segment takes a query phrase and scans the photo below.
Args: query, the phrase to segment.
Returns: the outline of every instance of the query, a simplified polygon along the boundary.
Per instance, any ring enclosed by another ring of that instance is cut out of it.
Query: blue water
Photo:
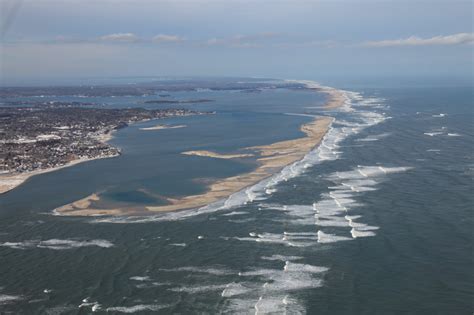
[[[284,113],[319,113],[322,97],[299,91],[277,91],[254,94],[221,92],[206,96],[220,101],[196,105],[203,109],[218,109],[217,115],[171,119],[169,124],[186,124],[186,128],[143,132],[139,128],[156,124],[152,122],[134,125],[117,133],[113,143],[123,149],[123,155],[115,159],[99,160],[35,177],[17,189],[0,197],[0,311],[13,313],[86,314],[93,312],[119,314],[124,312],[197,314],[201,313],[380,314],[471,314],[473,310],[473,174],[473,89],[460,87],[372,88],[356,87],[350,95],[353,109],[331,113],[336,119],[322,146],[298,163],[268,181],[235,196],[227,204],[217,204],[202,210],[173,213],[144,218],[76,218],[52,216],[50,211],[55,207],[100,190],[112,202],[148,204],[160,201],[140,193],[142,189],[168,195],[194,193],[205,189],[191,179],[229,176],[255,168],[254,163],[181,156],[180,151],[204,149],[228,152],[247,146],[294,138],[302,135],[297,128],[310,117],[284,115]]]

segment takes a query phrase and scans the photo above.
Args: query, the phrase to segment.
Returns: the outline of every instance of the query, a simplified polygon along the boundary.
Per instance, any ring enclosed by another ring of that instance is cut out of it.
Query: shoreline
[[[34,176],[51,172],[59,170],[65,168],[77,165],[78,164],[95,160],[117,157],[121,154],[116,155],[106,156],[102,156],[91,158],[82,158],[73,160],[63,165],[51,168],[35,170],[33,171],[21,173],[8,173],[0,174],[0,195],[4,194],[14,189],[19,186],[25,182],[30,178]]]
[[[0,173],[0,196],[14,189],[22,184],[32,177],[38,175],[59,170],[63,168],[74,166],[74,165],[90,161],[115,157],[120,156],[120,152],[119,154],[107,156],[100,156],[89,158],[81,158],[73,160],[63,165],[55,167],[19,173]],[[99,134],[93,136],[93,138],[103,144],[105,144],[112,140],[115,132],[120,129],[105,129]],[[160,126],[167,126],[165,125],[159,125],[154,127],[146,128],[140,128],[140,130],[147,130],[170,129],[186,127],[185,125],[172,126],[168,128],[164,127],[157,127]],[[147,119],[140,121],[132,122],[128,122],[127,127],[134,124],[163,119],[164,118],[157,118],[155,119]]]
[[[300,130],[307,136],[291,140],[282,141],[270,144],[241,149],[257,156],[258,167],[250,172],[218,180],[208,185],[207,191],[201,194],[187,196],[176,198],[164,198],[168,204],[159,206],[149,206],[110,208],[93,208],[94,202],[99,201],[96,194],[91,195],[72,203],[64,205],[54,210],[54,214],[69,216],[92,216],[111,215],[116,216],[139,215],[150,215],[162,212],[185,210],[199,208],[228,197],[233,194],[253,185],[273,175],[287,166],[302,159],[309,152],[319,145],[329,129],[335,118],[327,116],[318,116],[312,121],[301,126]],[[343,92],[336,89],[318,86],[317,90],[326,93],[329,97],[323,107],[329,110],[343,106],[347,99]],[[220,158],[224,156],[210,151],[188,151],[188,154]],[[308,88],[314,88],[307,84]]]
[[[88,158],[80,158],[72,160],[65,164],[59,166],[31,171],[18,173],[6,173],[0,174],[0,196],[14,189],[19,186],[25,182],[30,178],[34,176],[51,172],[76,165],[82,163],[100,159],[112,158],[121,155],[120,154],[105,156],[100,156]],[[97,135],[93,136],[93,138],[103,144],[105,144],[113,138],[113,134],[118,130],[116,129],[106,129],[101,133]]]

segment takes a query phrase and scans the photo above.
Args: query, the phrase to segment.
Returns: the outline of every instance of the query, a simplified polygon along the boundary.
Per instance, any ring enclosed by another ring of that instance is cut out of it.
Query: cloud
[[[265,33],[261,33],[250,35],[237,35],[232,37],[226,38],[212,38],[207,41],[207,45],[213,46],[214,45],[219,45],[233,47],[246,48],[250,48],[261,47],[265,43],[267,43],[273,39],[277,38],[281,36],[280,34],[268,32],[263,32]]]
[[[179,36],[175,35],[170,35],[160,34],[158,35],[157,35],[152,38],[152,42],[157,43],[164,43],[177,42],[181,42],[185,40],[185,39]]]
[[[111,34],[103,36],[99,38],[102,41],[111,42],[115,42],[130,43],[139,41],[139,39],[135,34],[131,33],[113,33],[115,34]]]
[[[207,44],[210,45],[216,45],[220,43],[220,40],[216,38],[212,38],[208,40],[207,39]]]
[[[454,45],[474,43],[474,33],[460,33],[451,35],[443,36],[437,36],[429,38],[422,38],[414,36],[409,37],[404,39],[388,40],[376,41],[369,41],[362,44],[363,46],[374,47],[381,47],[404,46],[421,46],[444,45]]]

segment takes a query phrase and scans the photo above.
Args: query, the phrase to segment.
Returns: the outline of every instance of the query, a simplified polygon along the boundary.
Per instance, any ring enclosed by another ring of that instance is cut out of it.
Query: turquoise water
[[[156,122],[137,124],[118,132],[112,143],[123,149],[123,155],[115,159],[99,160],[35,177],[17,189],[0,197],[0,310],[7,313],[88,314],[94,310],[100,313],[198,313],[419,314],[472,314],[473,292],[473,159],[472,88],[358,88],[350,96],[353,109],[331,113],[337,119],[321,147],[270,180],[233,197],[224,204],[216,204],[201,210],[170,213],[146,218],[73,218],[52,216],[50,209],[100,190],[112,202],[148,204],[160,202],[140,193],[141,189],[167,195],[177,195],[202,191],[203,187],[191,179],[230,176],[256,167],[251,161],[235,161],[183,156],[178,153],[187,150],[210,150],[230,152],[243,147],[302,136],[298,126],[312,118],[283,113],[318,113],[323,97],[313,93],[285,90],[250,93],[200,92],[219,101],[200,104],[194,108],[219,110],[216,115],[170,119],[168,124],[186,124],[186,128],[143,132],[140,127],[153,126]],[[134,101],[114,100],[113,106],[126,106]]]

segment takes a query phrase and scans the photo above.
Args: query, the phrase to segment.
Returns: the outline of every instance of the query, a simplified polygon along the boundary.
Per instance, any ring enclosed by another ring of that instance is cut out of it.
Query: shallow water
[[[237,148],[301,136],[298,126],[312,118],[282,114],[314,112],[324,98],[299,91],[270,91],[258,94],[227,93],[221,102],[199,104],[204,110],[219,107],[218,115],[180,118],[166,121],[171,124],[187,124],[187,128],[140,132],[139,127],[152,126],[157,122],[138,124],[118,132],[113,142],[125,152],[117,159],[99,160],[35,177],[22,186],[0,198],[0,310],[13,313],[86,314],[92,311],[114,313],[249,313],[394,314],[405,313],[428,314],[470,314],[472,310],[473,285],[472,260],[473,159],[472,88],[423,88],[359,89],[351,94],[352,110],[334,113],[336,120],[321,146],[304,159],[268,180],[232,197],[228,200],[197,211],[176,212],[145,218],[72,218],[52,216],[50,209],[102,189],[113,202],[155,202],[136,192],[141,188],[166,194],[183,194],[198,191],[203,187],[188,179],[212,176],[227,176],[252,169],[252,163],[179,156],[179,152],[194,149],[231,151]]]

